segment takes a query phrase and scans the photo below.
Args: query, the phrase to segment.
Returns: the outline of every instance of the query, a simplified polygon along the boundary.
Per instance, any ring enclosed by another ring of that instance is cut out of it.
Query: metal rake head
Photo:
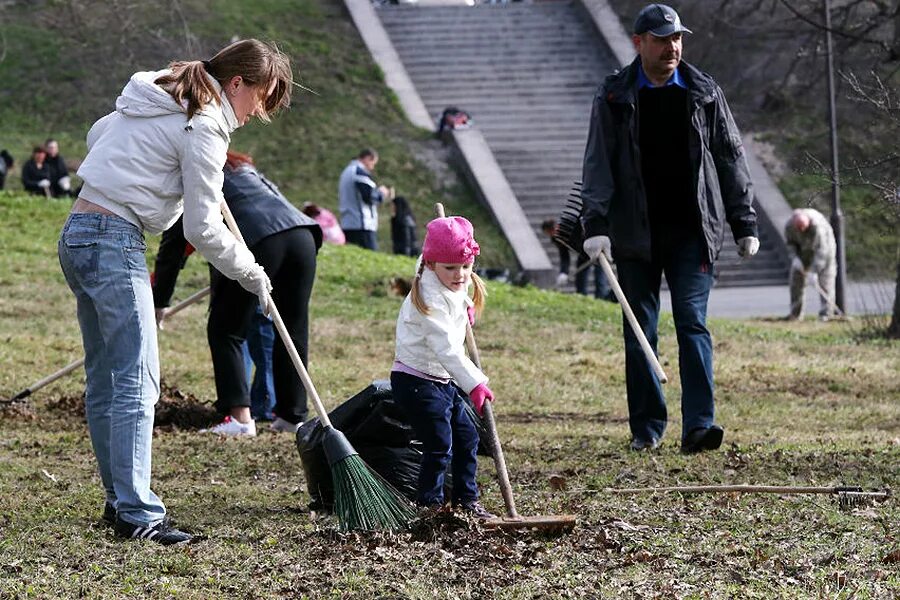
[[[839,507],[843,510],[850,510],[870,506],[876,502],[882,502],[887,500],[891,495],[891,490],[875,491],[864,491],[858,487],[849,487],[845,488],[837,488],[834,493],[837,498]]]
[[[580,250],[583,244],[583,229],[581,223],[581,216],[583,209],[583,203],[581,195],[581,182],[575,181],[570,191],[560,215],[556,232],[553,238],[561,243],[576,251]]]

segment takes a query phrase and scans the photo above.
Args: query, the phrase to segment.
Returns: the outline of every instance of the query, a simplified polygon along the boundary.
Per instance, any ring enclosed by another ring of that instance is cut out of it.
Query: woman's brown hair
[[[178,61],[170,64],[171,73],[158,78],[155,82],[162,87],[179,103],[187,101],[187,115],[189,119],[198,111],[213,101],[221,103],[221,96],[206,76],[207,72],[223,86],[235,76],[240,76],[245,84],[259,89],[261,96],[266,94],[274,82],[274,88],[271,93],[265,96],[263,110],[258,118],[269,123],[271,114],[289,106],[293,78],[288,57],[274,46],[255,39],[247,39],[235,42],[224,48],[208,61]]]

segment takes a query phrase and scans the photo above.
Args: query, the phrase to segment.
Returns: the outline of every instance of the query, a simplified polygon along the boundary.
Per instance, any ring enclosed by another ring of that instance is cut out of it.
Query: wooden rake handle
[[[497,430],[491,401],[486,401],[483,406],[483,416],[488,433],[499,484],[508,517],[512,519],[519,519],[515,504],[508,472],[502,447]],[[471,325],[467,321],[465,340],[469,356],[476,367],[482,370],[480,358]],[[439,218],[445,217],[444,206],[440,203],[435,203],[435,212]]]
[[[321,400],[305,367],[275,304],[270,294],[266,293],[266,300],[269,314],[288,352],[292,362],[306,390],[312,401],[317,414],[323,426],[327,428],[334,428]],[[221,208],[224,219],[230,231],[246,248],[246,243],[230,210],[226,203],[222,201]]]
[[[659,362],[657,357],[649,343],[634,314],[605,255],[601,252],[599,256],[599,262],[630,326],[640,345],[652,369],[662,384],[667,383],[668,379]]]
[[[16,402],[28,397],[34,392],[76,370],[84,364],[85,360],[83,357],[66,366],[54,373],[36,382],[9,399],[1,402],[0,403],[11,403]],[[167,310],[166,317],[171,316],[179,312],[209,295],[211,290],[208,287],[195,293],[173,307]]]

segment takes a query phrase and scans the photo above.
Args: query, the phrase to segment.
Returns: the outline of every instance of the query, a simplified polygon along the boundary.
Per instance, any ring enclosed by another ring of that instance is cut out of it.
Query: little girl
[[[404,409],[424,449],[418,483],[417,502],[422,507],[440,507],[444,502],[444,479],[448,464],[452,465],[452,504],[483,519],[495,517],[479,504],[476,480],[478,434],[465,408],[461,391],[467,393],[480,415],[485,401],[493,401],[493,394],[487,386],[488,379],[464,353],[466,322],[473,323],[476,312],[480,313],[486,293],[483,282],[473,271],[474,258],[479,254],[471,223],[463,217],[437,218],[428,224],[423,250],[412,287],[401,308],[396,329],[396,351],[391,380],[394,398]],[[473,300],[467,294],[470,282],[474,284]]]

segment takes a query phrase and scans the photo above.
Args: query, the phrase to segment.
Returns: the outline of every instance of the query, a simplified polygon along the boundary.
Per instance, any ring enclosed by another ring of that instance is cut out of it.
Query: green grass
[[[181,425],[156,428],[153,483],[178,523],[204,537],[197,544],[175,549],[117,540],[98,520],[103,500],[81,408],[84,375],[76,373],[37,392],[26,406],[0,409],[0,597],[193,598],[556,598],[573,597],[888,598],[900,595],[900,567],[885,558],[900,548],[895,531],[900,514],[897,500],[845,512],[828,496],[722,495],[621,496],[602,492],[605,487],[730,483],[802,485],[856,484],[869,488],[897,488],[900,449],[900,345],[895,341],[860,339],[851,327],[838,323],[711,320],[715,346],[718,420],[726,427],[726,445],[718,452],[686,458],[679,453],[677,350],[671,317],[661,318],[661,359],[673,382],[667,386],[672,422],[660,452],[639,455],[629,452],[620,317],[616,307],[587,298],[489,282],[488,306],[475,331],[496,398],[495,409],[520,513],[527,515],[575,513],[580,521],[574,533],[559,538],[483,532],[470,522],[449,518],[394,535],[339,534],[335,520],[310,514],[302,467],[291,436],[262,432],[254,439],[225,440],[199,434],[187,417],[208,418],[215,391],[205,334],[205,306],[195,306],[174,317],[160,336],[162,375],[168,391],[160,408],[181,407]],[[0,196],[0,392],[5,398],[80,356],[80,345],[72,298],[60,275],[54,243],[67,211],[65,204],[7,194]],[[326,405],[332,408],[374,380],[386,377],[393,357],[393,330],[401,299],[387,292],[390,276],[411,276],[413,260],[332,245],[323,249],[313,296],[310,373]],[[207,284],[204,261],[194,257],[180,279],[177,300]],[[487,507],[503,511],[491,461],[481,459],[478,474]],[[563,477],[565,490],[551,490],[550,475]],[[174,389],[188,398],[176,404]]]

